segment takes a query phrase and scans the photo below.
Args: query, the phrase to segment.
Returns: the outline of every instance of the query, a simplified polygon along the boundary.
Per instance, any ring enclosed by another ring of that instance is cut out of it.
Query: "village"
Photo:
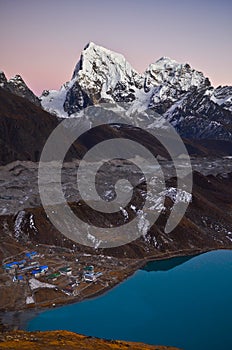
[[[1,288],[3,297],[1,301],[0,308],[5,310],[30,308],[39,307],[47,307],[59,305],[99,294],[116,284],[122,280],[131,273],[131,262],[134,265],[130,259],[121,261],[119,259],[109,256],[85,254],[85,253],[74,254],[68,250],[61,250],[56,247],[51,248],[47,248],[40,247],[39,251],[25,251],[13,256],[6,258],[2,261]]]

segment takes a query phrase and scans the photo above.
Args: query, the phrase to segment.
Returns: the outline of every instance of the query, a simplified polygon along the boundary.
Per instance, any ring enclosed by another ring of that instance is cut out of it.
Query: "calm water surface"
[[[88,335],[104,338],[146,342],[146,343],[178,346],[186,350],[232,350],[232,251],[223,250],[208,253],[193,257],[176,258],[150,263],[142,270],[137,271],[133,276],[104,295],[93,299],[47,311],[40,314],[28,323],[27,330],[49,330],[64,329]]]

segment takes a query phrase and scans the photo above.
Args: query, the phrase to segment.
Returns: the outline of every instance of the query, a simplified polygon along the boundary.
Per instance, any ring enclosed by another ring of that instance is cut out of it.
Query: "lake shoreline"
[[[122,283],[134,274],[138,270],[142,268],[150,262],[170,259],[178,257],[190,256],[194,256],[198,255],[212,251],[219,250],[232,250],[227,247],[218,248],[199,249],[185,250],[173,252],[166,252],[157,256],[149,257],[145,259],[140,260],[136,260],[130,270],[125,274],[121,280],[109,286],[105,287],[98,291],[78,299],[74,300],[68,300],[54,306],[50,305],[45,307],[39,307],[27,309],[7,311],[0,311],[0,321],[7,329],[12,330],[25,330],[27,325],[28,321],[35,317],[39,314],[55,307],[61,307],[66,305],[78,303],[88,299],[92,299],[96,298],[101,295],[103,295],[113,288]]]

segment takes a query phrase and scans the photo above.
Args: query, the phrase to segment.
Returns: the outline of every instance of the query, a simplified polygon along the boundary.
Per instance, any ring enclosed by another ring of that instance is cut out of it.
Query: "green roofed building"
[[[72,274],[72,268],[69,266],[65,267],[63,267],[59,269],[59,271],[61,274],[70,275]]]
[[[93,272],[94,270],[94,266],[90,265],[88,267],[87,265],[84,269],[84,271]]]
[[[60,272],[56,272],[56,273],[51,274],[46,277],[48,281],[49,280],[55,280],[61,275]]]

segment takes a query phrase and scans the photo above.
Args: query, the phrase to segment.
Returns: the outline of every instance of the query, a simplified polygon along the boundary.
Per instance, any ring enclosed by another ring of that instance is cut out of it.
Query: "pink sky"
[[[136,70],[143,72],[148,65],[164,55],[183,63],[187,62],[196,69],[204,72],[214,86],[221,85],[232,85],[232,47],[231,43],[232,31],[231,15],[232,11],[232,2],[228,0],[215,1],[155,0],[87,0],[83,1],[75,0],[0,0],[0,42],[1,46],[0,69],[4,71],[8,78],[16,74],[20,74],[35,93],[39,95],[44,89],[59,89],[62,84],[70,79],[75,65],[84,46],[90,41],[123,54]]]

